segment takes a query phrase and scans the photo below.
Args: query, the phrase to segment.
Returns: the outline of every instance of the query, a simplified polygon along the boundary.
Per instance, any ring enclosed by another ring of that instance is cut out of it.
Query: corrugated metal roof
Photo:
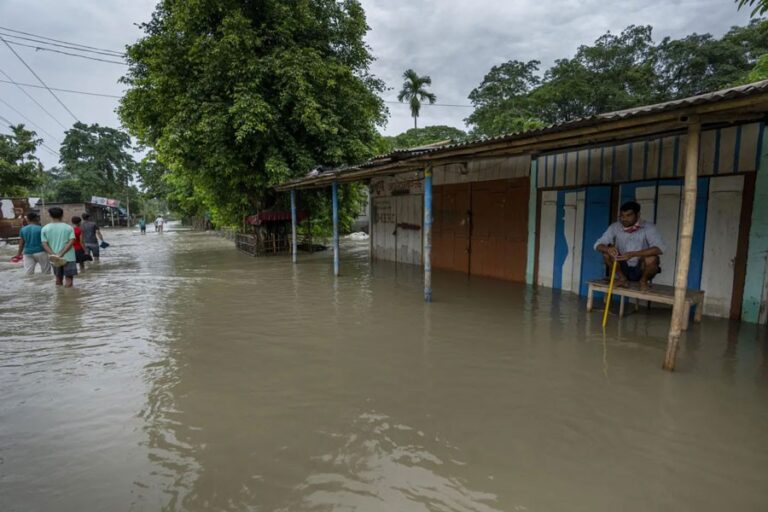
[[[768,80],[757,82],[694,96],[666,102],[599,114],[524,132],[515,132],[492,137],[486,137],[467,141],[423,146],[405,149],[398,149],[384,155],[379,155],[359,164],[345,166],[303,177],[280,184],[277,189],[287,189],[304,185],[310,185],[314,182],[351,172],[384,165],[428,154],[432,154],[455,149],[469,148],[512,141],[516,141],[615,121],[626,120],[667,112],[686,109],[703,105],[768,93]]]

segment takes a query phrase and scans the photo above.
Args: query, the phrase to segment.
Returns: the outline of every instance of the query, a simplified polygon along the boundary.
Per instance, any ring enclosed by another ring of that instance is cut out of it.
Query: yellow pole
[[[612,267],[611,276],[609,284],[609,288],[607,293],[603,318],[602,327],[605,328],[607,323],[608,314],[614,283],[617,266],[617,261],[615,258]]]

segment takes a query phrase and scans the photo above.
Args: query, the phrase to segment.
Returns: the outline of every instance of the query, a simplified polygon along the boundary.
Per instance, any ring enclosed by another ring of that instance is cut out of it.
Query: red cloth
[[[623,227],[624,232],[629,233],[633,233],[637,231],[643,227],[643,225],[642,221],[638,220],[634,225],[627,227]]]
[[[76,251],[79,250],[84,250],[80,242],[82,234],[82,229],[78,226],[74,226],[75,239],[73,247]]]

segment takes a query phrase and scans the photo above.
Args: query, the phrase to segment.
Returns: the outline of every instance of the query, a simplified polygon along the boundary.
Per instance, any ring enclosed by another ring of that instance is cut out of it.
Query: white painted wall
[[[681,185],[659,185],[658,190],[656,225],[666,246],[666,252],[660,257],[662,272],[654,279],[655,283],[666,285],[674,285],[679,227],[681,203]]]
[[[710,178],[706,229],[704,249],[701,289],[705,291],[704,313],[708,315],[729,317],[732,293],[735,261],[737,249],[744,177],[740,175]]]
[[[641,217],[646,220],[655,223],[656,186],[648,186],[646,187],[638,187],[635,191],[635,200],[641,207]]]
[[[422,256],[423,242],[422,237],[423,195],[406,195],[393,197],[396,213],[396,261],[403,263],[419,265],[422,263]],[[418,226],[420,229],[410,229],[403,225]]]
[[[372,199],[372,210],[373,220],[371,230],[373,237],[373,255],[374,259],[395,261],[395,212],[392,197],[378,197]]]
[[[563,265],[562,282],[562,290],[578,292],[580,284],[581,272],[581,264],[583,253],[583,238],[585,195],[585,191],[566,193],[564,203],[564,232],[568,249],[568,254]]]
[[[543,191],[541,195],[542,199],[539,236],[540,238],[537,284],[548,287],[552,287],[553,281],[554,250],[555,242],[556,209],[557,199],[557,191]]]

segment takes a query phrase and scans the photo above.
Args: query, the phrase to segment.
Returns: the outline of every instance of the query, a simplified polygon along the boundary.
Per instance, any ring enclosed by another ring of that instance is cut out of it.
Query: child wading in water
[[[80,227],[82,219],[78,216],[72,216],[71,221],[75,236],[75,240],[73,246],[75,253],[76,261],[79,265],[80,272],[85,271],[85,261],[92,261],[92,258],[86,253],[82,229]]]
[[[73,228],[62,221],[64,211],[58,207],[53,207],[48,210],[52,222],[42,227],[41,238],[43,248],[49,255],[52,264],[57,286],[73,287],[73,277],[78,274],[74,248],[75,236]]]

